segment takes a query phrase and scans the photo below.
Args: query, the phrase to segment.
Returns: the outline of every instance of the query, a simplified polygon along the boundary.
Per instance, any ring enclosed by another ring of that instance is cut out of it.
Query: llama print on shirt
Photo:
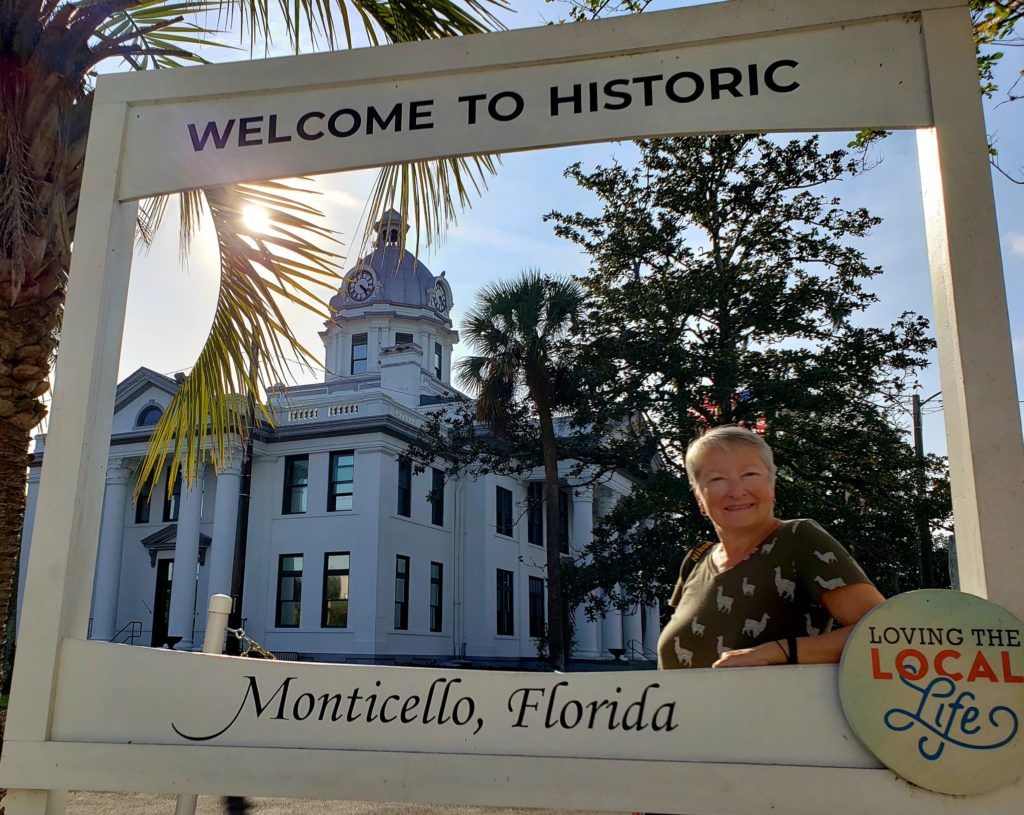
[[[781,567],[774,568],[774,580],[777,591],[780,598],[787,598],[793,601],[795,598],[795,591],[796,585],[794,581],[782,577],[781,572]]]
[[[717,605],[718,611],[727,614],[731,613],[734,599],[735,598],[724,595],[723,590],[720,584],[717,589]]]
[[[678,636],[672,640],[674,648],[678,660],[681,665],[685,667],[692,667],[693,652],[681,646]]]
[[[769,614],[765,611],[759,621],[748,618],[746,619],[741,634],[753,637],[757,637],[761,635],[766,627],[769,619]]]

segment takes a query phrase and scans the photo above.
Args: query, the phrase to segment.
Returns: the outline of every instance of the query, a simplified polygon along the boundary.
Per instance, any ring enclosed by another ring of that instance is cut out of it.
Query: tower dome
[[[345,275],[345,281],[329,304],[332,311],[341,314],[380,303],[432,310],[444,322],[450,324],[451,291],[442,274],[436,277],[404,244],[409,227],[398,211],[390,209],[384,212],[375,224],[376,239],[373,251],[361,258]]]
[[[432,398],[446,393],[450,383],[452,351],[459,338],[451,322],[452,294],[444,273],[436,276],[404,246],[409,226],[398,211],[389,208],[375,224],[376,238],[373,250],[361,258],[346,272],[340,290],[330,301],[331,316],[320,335],[325,347],[325,382],[351,383],[357,381],[363,390],[375,383],[392,395],[402,393],[415,404],[423,396]]]

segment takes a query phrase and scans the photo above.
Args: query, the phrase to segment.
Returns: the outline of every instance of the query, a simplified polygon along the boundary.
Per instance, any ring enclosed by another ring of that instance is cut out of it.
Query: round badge
[[[845,646],[840,667],[840,695],[846,718],[857,737],[882,763],[911,783],[936,792],[960,795],[984,793],[1013,782],[1024,772],[1024,624],[1002,607],[972,595],[948,590],[923,590],[900,595],[875,608],[859,622]]]

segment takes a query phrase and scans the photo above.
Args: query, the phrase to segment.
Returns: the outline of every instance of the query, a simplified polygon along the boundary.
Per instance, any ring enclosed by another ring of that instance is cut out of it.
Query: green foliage
[[[875,299],[862,284],[880,273],[849,240],[866,235],[879,221],[864,209],[846,210],[826,187],[860,168],[844,151],[821,153],[817,138],[780,144],[754,135],[639,141],[641,157],[637,166],[569,167],[567,175],[594,195],[600,207],[597,215],[550,213],[556,233],[578,244],[592,257],[589,273],[582,281],[588,292],[587,319],[581,323],[578,364],[587,371],[575,422],[599,435],[631,434],[637,443],[618,445],[623,465],[639,476],[638,488],[596,528],[592,559],[574,578],[582,587],[622,585],[626,596],[664,596],[676,575],[682,550],[710,531],[690,498],[682,462],[687,443],[706,426],[732,422],[763,428],[778,457],[780,513],[790,517],[814,516],[850,547],[883,589],[890,592],[916,584],[915,510],[921,503],[935,524],[948,521],[950,509],[942,461],[929,461],[927,496],[918,496],[916,457],[892,419],[910,395],[914,375],[933,346],[924,318],[908,313],[889,328],[863,327],[857,320]],[[657,447],[657,468],[649,470],[652,438]]]
[[[1004,52],[998,48],[1007,46],[1020,45],[1022,41],[1016,32],[1016,26],[1024,17],[1024,0],[970,0],[971,19],[974,27],[978,56],[978,68],[982,92],[990,98],[998,89],[993,76],[994,67],[1004,56]],[[1020,75],[1024,78],[1024,70]]]
[[[564,605],[561,583],[559,484],[558,462],[560,457],[554,423],[554,410],[564,399],[565,383],[572,378],[568,375],[566,337],[575,324],[583,299],[583,290],[572,280],[542,276],[538,271],[528,271],[512,281],[495,282],[483,288],[465,318],[463,333],[473,354],[458,361],[459,382],[477,394],[476,417],[489,424],[499,439],[511,430],[511,419],[523,415],[527,402],[536,415],[544,474],[547,604],[547,628],[545,640],[549,659],[555,668],[564,669],[568,654],[568,606]]]
[[[626,14],[633,14],[643,12],[650,4],[652,0],[545,0],[545,2],[568,6],[567,14],[570,20],[576,22]]]
[[[583,298],[582,290],[574,281],[542,276],[538,271],[527,271],[515,280],[494,282],[479,291],[475,305],[466,313],[462,333],[474,354],[459,360],[456,367],[460,383],[477,394],[477,409],[480,418],[500,430],[514,406],[525,394],[537,409],[554,409],[566,397],[558,391],[565,388],[571,370],[562,362],[568,351],[564,342],[577,317]]]

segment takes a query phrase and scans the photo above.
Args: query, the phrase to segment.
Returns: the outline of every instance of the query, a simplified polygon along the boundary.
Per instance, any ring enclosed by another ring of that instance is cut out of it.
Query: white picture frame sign
[[[101,76],[96,91],[51,422],[29,562],[17,663],[0,773],[12,815],[56,815],[68,789],[331,798],[723,815],[859,813],[868,807],[919,815],[1018,812],[1024,802],[1022,782],[977,797],[955,798],[912,787],[885,769],[858,743],[841,715],[834,665],[769,669],[554,675],[260,662],[89,642],[87,629],[138,199],[195,186],[323,173],[443,155],[499,152],[649,135],[913,128],[917,129],[962,590],[991,599],[1022,618],[1024,464],[1004,285],[971,27],[966,4],[957,0],[735,0],[728,2],[602,21],[387,47],[168,71]],[[354,687],[378,695],[374,721],[350,698]],[[446,687],[451,721],[427,721]],[[334,694],[364,717],[335,716]],[[390,729],[379,717],[409,716]]]

